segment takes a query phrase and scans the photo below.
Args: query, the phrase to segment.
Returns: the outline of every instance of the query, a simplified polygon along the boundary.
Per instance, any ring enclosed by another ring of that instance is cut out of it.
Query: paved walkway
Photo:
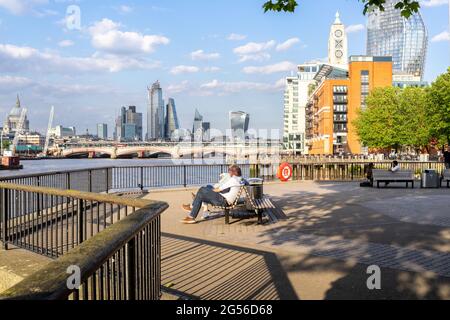
[[[163,247],[163,274],[166,285],[199,298],[228,298],[237,293],[232,288],[220,294],[222,288],[252,275],[255,282],[261,276],[261,283],[256,283],[240,298],[307,299],[338,299],[342,298],[359,299],[450,299],[450,214],[449,210],[450,190],[361,189],[356,183],[323,183],[303,182],[301,183],[275,184],[266,186],[266,191],[288,215],[289,220],[259,227],[254,220],[237,221],[226,227],[222,218],[189,226],[178,224],[185,215],[179,206],[191,199],[191,191],[154,192],[148,197],[169,202],[171,207],[163,216],[163,231],[172,248],[183,247],[182,251],[171,251]],[[382,268],[382,290],[372,291],[367,289],[367,266],[376,264]],[[183,268],[177,269],[174,263],[179,258],[183,263]],[[228,271],[227,276],[210,276],[215,273],[224,275],[223,268]],[[255,267],[246,260],[255,257]],[[205,283],[200,288],[191,284]],[[165,271],[170,264],[170,273]]]

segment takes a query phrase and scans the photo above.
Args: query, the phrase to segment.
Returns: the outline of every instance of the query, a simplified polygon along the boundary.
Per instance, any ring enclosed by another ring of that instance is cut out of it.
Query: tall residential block
[[[348,69],[324,64],[314,78],[317,85],[309,99],[307,107],[307,143],[309,154],[320,155],[330,155],[343,153],[360,154],[367,151],[361,144],[353,124],[360,112],[366,108],[366,99],[373,89],[392,86],[393,76],[392,57],[351,56]]]
[[[284,123],[283,146],[285,151],[296,154],[308,154],[309,150],[306,145],[307,122],[306,121],[306,108],[309,97],[316,84],[314,79],[317,73],[324,64],[323,62],[313,62],[299,65],[296,76],[287,77],[284,98]],[[341,20],[338,12],[334,22],[331,26],[328,43],[328,64],[342,68],[347,68],[348,62],[348,44],[345,26]]]

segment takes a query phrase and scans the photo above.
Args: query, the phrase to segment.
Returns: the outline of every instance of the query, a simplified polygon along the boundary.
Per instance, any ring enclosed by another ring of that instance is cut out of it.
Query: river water
[[[8,170],[0,171],[0,177],[9,177],[17,175],[35,174],[48,172],[72,170],[118,166],[162,166],[181,165],[204,164],[224,164],[223,158],[210,158],[212,159],[197,160],[183,159],[185,160],[171,159],[118,159],[114,160],[110,159],[72,159],[50,160],[39,160],[23,161],[20,163],[24,166],[24,170]]]

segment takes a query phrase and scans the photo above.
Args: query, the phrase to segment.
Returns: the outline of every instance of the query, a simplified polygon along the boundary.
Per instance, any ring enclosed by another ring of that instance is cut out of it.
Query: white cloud
[[[48,0],[0,0],[0,7],[1,7],[5,9],[11,13],[16,15],[20,15],[30,10],[34,7],[38,5],[43,5],[48,4]]]
[[[187,73],[196,73],[200,71],[200,68],[193,66],[180,65],[172,68],[170,72],[171,74],[175,75]]]
[[[300,39],[295,37],[295,38],[288,39],[288,40],[284,42],[277,45],[276,50],[277,51],[286,51],[288,50],[296,44],[300,42]]]
[[[211,67],[205,67],[204,70],[206,72],[212,72],[210,73],[218,72],[222,69],[221,68],[213,66]]]
[[[62,40],[64,41],[60,41],[58,44],[58,46],[63,47],[70,47],[74,45],[74,42],[70,40]]]
[[[109,19],[104,19],[93,24],[89,29],[92,44],[95,48],[104,52],[116,54],[144,54],[153,53],[158,45],[166,45],[170,43],[170,39],[159,35],[146,35],[136,32],[128,32],[120,31],[119,29],[121,25]]]
[[[345,28],[346,32],[350,34],[351,33],[356,33],[365,30],[365,26],[362,24],[357,24],[353,25],[350,25]]]
[[[120,13],[127,14],[132,12],[135,10],[131,7],[126,5],[122,5],[117,8]]]
[[[248,37],[245,35],[233,33],[231,34],[227,37],[227,40],[234,41],[241,41],[246,39]]]
[[[269,41],[260,43],[250,42],[242,46],[236,48],[232,51],[240,57],[239,62],[254,61],[262,61],[270,59],[270,55],[267,51],[275,47],[276,43],[273,39]]]
[[[421,2],[421,6],[424,7],[435,7],[448,4],[450,2],[447,0],[422,0]]]
[[[450,33],[448,31],[444,31],[434,36],[431,40],[433,42],[439,42],[450,41]]]
[[[8,93],[12,91],[18,91],[24,88],[28,87],[32,84],[32,80],[29,79],[24,77],[8,76],[0,76],[0,92],[4,92]]]
[[[247,74],[271,74],[281,72],[285,72],[293,70],[296,70],[297,66],[297,65],[291,62],[287,61],[283,61],[275,64],[263,66],[251,66],[243,68],[243,72]]]
[[[88,57],[65,57],[52,52],[46,52],[30,47],[24,47],[8,44],[0,44],[0,72],[17,72],[30,71],[67,74],[74,71],[79,72],[118,72],[127,69],[152,69],[160,66],[158,63],[148,61],[144,59],[129,57],[123,57],[112,55],[105,55],[97,53]]]
[[[198,60],[207,60],[205,61],[211,60],[215,60],[220,58],[220,54],[218,53],[205,53],[204,50],[198,50],[191,53],[191,59],[195,61]]]
[[[189,87],[189,82],[185,80],[185,81],[182,82],[178,84],[172,84],[167,87],[167,91],[170,93],[174,94],[175,93],[179,93],[183,92],[188,91]]]
[[[245,91],[246,92],[251,91],[274,92],[284,89],[284,79],[281,79],[274,84],[258,82],[250,82],[246,81],[236,82],[225,82],[216,80],[200,85],[200,89],[204,95],[210,95],[215,93],[220,95],[237,93]]]

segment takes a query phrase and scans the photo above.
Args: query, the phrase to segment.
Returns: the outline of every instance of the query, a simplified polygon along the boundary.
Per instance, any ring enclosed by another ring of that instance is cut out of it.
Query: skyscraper
[[[202,141],[203,139],[203,117],[196,108],[193,126],[193,132],[192,130],[193,137],[195,141]]]
[[[369,13],[368,20],[367,53],[368,56],[392,56],[393,62],[394,74],[399,74],[414,75],[423,80],[428,40],[427,30],[420,12],[412,15],[408,20],[401,16],[401,11],[395,8],[395,4],[399,1],[391,0],[386,0],[385,11],[375,10]]]
[[[120,115],[116,121],[116,128],[114,136],[116,140],[121,141],[142,141],[143,135],[143,130],[142,126],[143,118],[142,113],[136,113],[136,106],[131,106],[127,109],[122,106]]]
[[[148,100],[147,127],[147,140],[156,140],[163,139],[165,134],[164,121],[165,123],[164,106],[163,93],[159,81],[156,81],[152,86],[148,88]]]
[[[167,139],[171,139],[174,132],[175,131],[179,129],[179,124],[176,107],[175,101],[173,98],[169,98],[168,103],[166,107],[165,131],[165,138]]]
[[[108,128],[107,124],[97,124],[97,137],[102,140],[107,140],[108,138]]]
[[[211,126],[210,122],[203,122],[202,126],[203,136],[203,140],[204,142],[208,142],[211,141]]]
[[[244,112],[240,111],[236,112],[230,112],[230,121],[232,133],[232,136],[233,140],[245,140],[249,128],[250,116],[250,115]]]

